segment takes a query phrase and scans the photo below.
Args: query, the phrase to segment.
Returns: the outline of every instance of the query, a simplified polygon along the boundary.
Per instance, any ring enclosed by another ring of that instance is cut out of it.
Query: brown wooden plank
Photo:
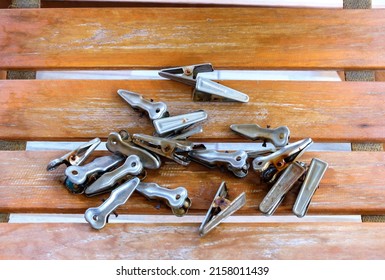
[[[385,138],[385,83],[294,82],[258,81],[226,81],[222,83],[250,95],[250,102],[246,104],[236,103],[222,103],[192,102],[191,97],[191,87],[172,81],[81,81],[75,80],[47,81],[0,81],[0,139],[49,140],[71,140],[88,139],[96,137],[106,138],[110,132],[126,129],[131,133],[142,133],[151,134],[154,130],[153,125],[146,116],[141,116],[116,94],[118,88],[128,89],[140,93],[146,98],[166,102],[172,116],[202,109],[208,113],[208,119],[204,124],[204,132],[195,136],[196,141],[248,141],[229,130],[229,125],[236,123],[255,123],[265,127],[269,125],[273,127],[286,125],[290,128],[292,140],[312,137],[314,141],[354,142],[374,141],[383,142]]]
[[[376,71],[375,74],[375,80],[378,81],[385,81],[385,71]]]
[[[0,259],[263,259],[362,259],[383,259],[385,255],[385,238],[385,224],[377,223],[347,223],[343,224],[333,223],[306,223],[294,224],[270,223],[268,224],[222,224],[204,238],[200,238],[198,234],[198,224],[162,224],[158,225],[138,224],[109,224],[103,230],[97,231],[92,229],[86,224],[0,224],[0,244],[4,249],[0,254]]]
[[[150,8],[105,8],[97,9],[62,9],[58,18],[58,9],[0,10],[0,68],[12,69],[61,68],[156,68],[210,62],[217,68],[304,69],[383,69],[385,65],[385,56],[379,55],[384,52],[383,39],[385,35],[385,10],[357,10],[261,8]]]
[[[43,213],[83,213],[87,208],[101,205],[101,198],[107,198],[108,194],[90,198],[79,195],[70,194],[61,183],[64,172],[64,165],[54,172],[47,172],[45,168],[49,161],[65,153],[58,151],[47,152],[39,151],[9,152],[0,152],[1,160],[0,165],[0,212],[9,213],[24,213],[28,212]],[[330,166],[310,205],[309,214],[385,214],[385,152],[324,152],[312,153],[308,152],[300,159],[309,163],[312,157],[316,157],[328,162]],[[164,187],[174,188],[178,186],[186,186],[193,203],[190,213],[205,213],[209,207],[218,187],[223,180],[227,182],[231,200],[245,190],[247,197],[247,203],[237,214],[260,215],[258,206],[269,190],[268,186],[260,183],[259,176],[251,169],[247,177],[242,179],[237,178],[230,173],[204,167],[192,162],[187,168],[172,162],[165,162],[159,170],[148,170],[146,182],[156,182]],[[163,205],[158,209],[159,203],[146,200],[138,194],[134,194],[126,205],[120,207],[118,213],[145,214],[170,214],[170,210]],[[298,189],[294,188],[287,196],[276,213],[291,214],[291,210],[297,195]]]

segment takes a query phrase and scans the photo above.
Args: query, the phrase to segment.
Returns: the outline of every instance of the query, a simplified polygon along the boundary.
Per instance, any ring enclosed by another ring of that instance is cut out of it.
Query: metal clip
[[[118,133],[114,132],[108,136],[106,146],[109,151],[113,153],[119,153],[128,156],[133,155],[137,155],[145,168],[152,169],[159,169],[161,162],[158,156],[152,154],[147,151],[127,142],[123,140],[122,136]],[[127,131],[121,131],[128,139],[126,140],[131,141],[131,139]]]
[[[161,71],[157,73],[162,77],[167,78],[171,80],[177,81],[194,87],[196,86],[196,79],[198,74],[200,73],[209,72],[213,72],[214,70],[211,64],[209,63],[204,63],[206,64],[201,64],[185,66],[172,68],[162,69],[161,70]]]
[[[236,176],[241,178],[245,177],[248,173],[249,165],[247,162],[248,156],[246,152],[244,151],[225,152],[221,152],[214,150],[194,150],[189,152],[188,156],[193,160],[206,166],[210,168],[214,168],[218,165],[221,166],[223,165]]]
[[[124,164],[117,168],[112,171],[105,173],[93,183],[85,189],[85,193],[87,196],[91,196],[99,194],[107,191],[113,187],[118,181],[124,179],[125,176],[129,175],[133,175],[135,176],[140,174],[143,170],[143,166],[141,162],[139,157],[135,155],[131,155],[125,160]]]
[[[83,166],[70,166],[65,169],[65,174],[68,178],[73,184],[80,185],[86,182],[87,178],[92,175],[98,173],[103,173],[109,170],[117,165],[125,159],[121,156],[117,155],[113,155],[111,156],[107,156],[99,157],[87,164]]]
[[[136,190],[149,199],[161,199],[166,201],[167,205],[171,208],[174,215],[180,217],[186,214],[191,205],[191,201],[188,197],[188,191],[183,187],[178,187],[174,189],[170,189],[164,188],[155,183],[145,183],[141,182],[138,186]]]
[[[169,116],[169,114],[167,110],[167,105],[163,102],[154,102],[151,100],[147,100],[145,99],[140,95],[136,93],[130,91],[119,89],[117,92],[127,103],[135,109],[138,109],[146,112],[151,120],[153,120]]]
[[[217,226],[225,219],[237,211],[245,205],[246,201],[246,196],[244,192],[242,193],[236,198],[231,202],[228,198],[228,191],[225,182],[222,182],[218,190],[208,211],[199,229],[199,233],[201,237],[205,235],[212,230]]]
[[[126,203],[128,199],[137,187],[140,181],[138,178],[134,178],[126,182],[111,192],[110,197],[102,204],[98,207],[92,208],[87,209],[85,213],[85,218],[88,223],[95,229],[101,229],[105,226],[108,216],[118,207]]]
[[[262,128],[258,125],[254,124],[234,124],[230,126],[233,131],[249,139],[254,140],[262,140],[271,142],[274,146],[279,147],[283,147],[287,145],[289,141],[290,135],[290,131],[287,126],[282,126],[275,129],[266,128]]]
[[[67,166],[75,165],[79,165],[85,161],[101,142],[100,138],[95,138],[88,142],[79,146],[79,147],[72,151],[59,158],[52,160],[47,166],[47,171],[51,171],[56,169],[59,166],[64,163]]]
[[[306,139],[290,144],[273,153],[266,156],[260,156],[255,158],[252,163],[253,167],[255,171],[261,172],[262,177],[265,182],[270,182],[274,181],[276,176],[279,172],[283,170],[292,162],[299,158],[313,142],[311,138],[306,138]]]
[[[259,206],[259,210],[266,215],[272,215],[278,207],[284,198],[287,193],[300,178],[304,173],[307,168],[296,162],[293,162],[288,166],[267,194],[262,201]]]
[[[293,208],[293,212],[296,216],[301,218],[305,216],[311,200],[316,190],[319,186],[319,184],[323,177],[328,167],[328,163],[316,158],[313,158],[304,181],[302,185],[294,205]]]
[[[214,71],[214,70],[211,64],[207,63],[208,64],[202,64],[179,67],[174,68],[162,69],[159,73],[160,76],[173,80],[195,87],[193,94],[193,101],[233,101],[244,102],[244,103],[249,101],[248,95],[225,86],[205,78],[197,77],[198,73],[206,72],[210,72]]]
[[[182,165],[187,166],[191,161],[185,156],[179,153],[187,152],[194,149],[194,143],[187,141],[176,140],[158,137],[141,134],[133,134],[132,139],[133,143],[146,149],[157,154],[173,160],[178,163]]]
[[[159,119],[154,120],[153,123],[155,129],[158,136],[163,137],[173,137],[178,134],[183,133],[192,126],[203,121],[207,119],[208,116],[206,112],[202,110],[194,112],[175,116]]]

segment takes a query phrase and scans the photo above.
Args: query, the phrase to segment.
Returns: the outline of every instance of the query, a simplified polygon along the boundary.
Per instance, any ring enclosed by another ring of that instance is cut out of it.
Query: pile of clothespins
[[[309,166],[297,160],[313,142],[310,138],[289,144],[290,130],[285,126],[274,128],[262,128],[256,124],[232,124],[229,129],[246,138],[271,143],[275,148],[252,150],[221,151],[206,148],[203,144],[194,143],[188,140],[189,137],[203,131],[201,124],[208,118],[207,112],[200,110],[171,117],[164,102],[157,102],[143,98],[140,94],[125,90],[118,90],[118,94],[134,109],[146,113],[151,120],[155,131],[152,135],[138,134],[130,134],[126,131],[113,132],[108,136],[106,147],[113,154],[106,156],[98,157],[86,164],[82,165],[101,142],[98,137],[59,158],[50,162],[47,167],[49,171],[64,163],[68,166],[65,171],[65,186],[72,193],[83,193],[87,196],[93,196],[111,191],[111,196],[98,207],[88,209],[85,213],[85,218],[94,229],[104,228],[110,214],[119,206],[125,203],[135,190],[150,199],[163,199],[177,217],[186,214],[192,203],[188,196],[188,191],[184,186],[172,189],[162,187],[155,183],[145,183],[146,169],[157,169],[161,167],[161,157],[165,157],[185,166],[194,161],[210,168],[222,167],[226,169],[237,177],[244,178],[248,173],[250,166],[261,176],[261,180],[272,187],[259,206],[259,210],[266,215],[272,215],[290,189],[296,184],[302,184],[292,212],[302,218],[306,213],[312,197],[329,165],[324,161],[314,158]],[[159,74],[164,77],[194,86],[193,100],[204,101],[223,101],[248,102],[249,97],[245,94],[205,78],[198,76],[199,73],[213,71],[211,64],[202,64],[161,70]],[[228,192],[225,182],[222,182],[199,229],[200,235],[205,235],[227,217],[242,207],[246,202],[246,194],[242,193],[232,201],[228,201]]]

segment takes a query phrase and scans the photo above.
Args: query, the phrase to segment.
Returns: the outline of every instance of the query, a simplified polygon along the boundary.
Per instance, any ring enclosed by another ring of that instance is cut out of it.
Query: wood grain
[[[0,69],[0,80],[2,80],[6,79],[7,73],[7,71],[1,71]]]
[[[256,8],[246,8],[150,8],[139,8],[61,9],[59,18],[57,9],[5,10],[0,11],[0,68],[10,69],[109,68],[157,68],[211,62],[216,68],[249,69],[385,69],[385,60],[383,39],[385,35],[385,10],[371,10]]]
[[[2,160],[0,164],[0,212],[9,213],[83,213],[88,208],[100,205],[103,198],[107,198],[108,194],[90,198],[79,195],[70,194],[64,187],[62,183],[64,172],[64,165],[54,172],[47,172],[45,168],[49,161],[65,153],[61,151],[31,151],[9,152],[5,151],[0,153]],[[313,198],[309,210],[309,214],[375,214],[380,215],[385,213],[385,152],[324,152],[312,153],[308,152],[300,159],[309,163],[314,156],[329,163],[329,168]],[[164,162],[159,170],[148,171],[146,182],[155,182],[164,187],[173,188],[180,186],[186,186],[193,203],[189,213],[206,213],[221,182],[226,181],[228,186],[231,200],[244,191],[247,197],[247,203],[237,214],[259,215],[258,206],[269,189],[267,185],[260,183],[259,176],[251,169],[247,177],[242,179],[237,178],[228,172],[210,169],[192,162],[187,168],[172,162]],[[163,204],[155,201],[149,201],[135,192],[126,205],[119,208],[118,213],[143,214],[171,214],[170,210]],[[291,210],[298,192],[298,188],[294,188],[288,194],[282,204],[278,209],[277,213],[292,215]]]
[[[0,244],[4,249],[0,254],[0,259],[155,259],[177,260],[182,259],[260,259],[264,260],[287,259],[334,259],[385,259],[385,241],[383,237],[385,233],[385,224],[377,223],[311,223],[291,224],[273,223],[271,224],[222,224],[204,238],[200,238],[198,234],[198,224],[162,224],[158,225],[138,224],[110,224],[100,231],[93,230],[88,224],[0,224]]]
[[[110,132],[126,129],[131,133],[153,133],[154,127],[147,117],[135,111],[117,95],[116,91],[120,88],[140,93],[146,98],[166,102],[170,115],[177,115],[197,110],[204,109],[208,114],[208,120],[203,124],[204,132],[195,136],[195,141],[248,141],[232,132],[229,128],[230,124],[255,123],[263,127],[287,125],[291,132],[292,141],[309,137],[316,141],[351,142],[385,142],[385,83],[298,82],[258,81],[225,81],[221,83],[250,95],[250,103],[192,102],[191,97],[192,88],[173,81],[157,80],[122,81],[48,80],[32,80],[30,81],[0,81],[0,139],[15,140],[83,140],[98,137],[106,139]]]
[[[385,81],[385,71],[376,71],[375,74],[375,80],[378,81]]]

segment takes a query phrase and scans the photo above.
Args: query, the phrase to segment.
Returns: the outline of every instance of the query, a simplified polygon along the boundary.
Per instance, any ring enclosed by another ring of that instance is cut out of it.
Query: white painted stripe
[[[385,0],[372,0],[372,8],[376,8],[377,9],[381,8],[385,8]]]
[[[268,217],[262,216],[230,216],[223,222],[234,223],[287,223],[310,222],[361,222],[361,216],[357,215],[327,216],[323,215],[321,216],[306,216],[302,218],[298,218],[294,216],[272,216]],[[120,215],[116,218],[114,215],[110,215],[109,223],[150,223],[154,224],[159,223],[201,223],[204,217],[203,215],[187,215],[183,217],[177,217],[170,215]],[[11,214],[10,216],[9,223],[85,223],[84,215],[80,214]]]
[[[87,142],[49,142],[29,141],[26,146],[26,150],[31,151],[54,150],[73,150]],[[273,147],[272,143],[267,143],[267,147],[262,147],[262,143],[204,143],[207,149],[224,150],[255,150],[268,149]],[[351,143],[315,143],[311,145],[307,151],[351,151]],[[97,148],[96,150],[107,150],[104,142],[102,142]]]
[[[285,80],[308,81],[342,81],[336,71],[263,71],[255,70],[257,71],[241,70],[219,70],[209,73],[201,73],[200,76],[215,80]],[[37,71],[36,79],[48,80],[53,79],[87,79],[110,80],[122,80],[165,79],[158,75],[158,71],[150,70],[122,70],[106,71]]]

